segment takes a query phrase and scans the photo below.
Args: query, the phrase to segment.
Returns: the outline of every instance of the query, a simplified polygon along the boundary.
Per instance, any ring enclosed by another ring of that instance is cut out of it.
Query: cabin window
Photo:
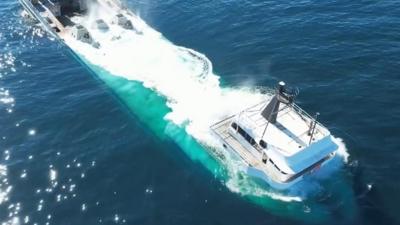
[[[240,127],[238,127],[238,131],[241,136],[245,138],[247,135],[247,133]]]
[[[265,149],[266,147],[267,149],[267,144],[264,140],[260,140],[259,144],[260,144],[261,147]]]
[[[231,127],[235,130],[239,129],[238,128],[237,124],[236,123],[232,123]]]
[[[254,145],[256,144],[256,141],[244,130],[240,127],[238,125],[238,132],[249,144]]]
[[[255,146],[257,143],[247,132],[235,123],[233,123],[232,122],[231,127],[234,129],[250,144],[253,146]]]

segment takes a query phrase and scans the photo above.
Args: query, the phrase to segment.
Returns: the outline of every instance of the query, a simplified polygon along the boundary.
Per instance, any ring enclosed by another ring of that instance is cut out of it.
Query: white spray
[[[210,126],[226,116],[234,114],[247,107],[268,99],[271,95],[262,94],[256,90],[220,87],[219,77],[212,73],[212,65],[206,57],[192,50],[176,46],[167,40],[159,33],[154,30],[137,16],[125,14],[132,22],[135,28],[143,34],[130,30],[126,30],[117,25],[112,23],[112,19],[118,12],[93,3],[87,16],[71,18],[74,22],[84,25],[89,31],[94,39],[100,44],[100,48],[96,49],[89,45],[76,40],[68,35],[64,36],[66,43],[75,51],[92,63],[105,69],[114,75],[128,79],[142,82],[145,86],[154,90],[166,97],[168,106],[172,111],[164,118],[180,126],[185,125],[187,133],[194,137],[200,142],[218,148],[219,142],[211,135]],[[287,201],[300,201],[300,197],[291,197],[278,195],[270,192],[266,193],[260,189],[258,193],[244,193],[239,188],[240,183],[234,178],[235,170],[240,167],[227,163],[233,178],[226,184],[232,191],[261,196],[268,195],[276,199]],[[109,32],[103,32],[93,28],[93,23],[101,17],[110,27]],[[340,139],[336,140],[340,145],[341,151],[346,154],[345,148]]]

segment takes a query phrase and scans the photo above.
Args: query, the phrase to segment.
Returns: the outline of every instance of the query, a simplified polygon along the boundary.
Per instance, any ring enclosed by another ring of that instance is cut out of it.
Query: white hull
[[[245,166],[243,172],[244,172],[251,177],[257,178],[260,179],[265,182],[272,187],[278,189],[282,189],[280,190],[286,189],[292,186],[303,179],[303,176],[300,177],[290,182],[286,183],[282,183],[276,182],[269,177],[265,172],[250,165],[243,159],[241,155],[238,154],[236,150],[231,147],[225,140],[221,138],[221,136],[215,133],[213,135],[221,141],[221,145],[220,147],[224,149],[229,153],[233,160],[236,160],[242,162]]]
[[[281,161],[276,160],[276,158],[263,160],[263,154],[265,155],[269,153],[267,148],[263,148],[250,138],[244,138],[239,131],[232,128],[232,125],[236,123],[238,116],[236,115],[227,118],[213,125],[211,128],[214,134],[222,143],[221,147],[229,151],[234,158],[242,161],[246,165],[244,172],[250,176],[258,178],[266,182],[271,186],[278,189],[286,189],[299,182],[306,176],[322,167],[333,158],[336,152],[337,145],[333,143],[332,137],[328,132],[326,136],[321,136],[320,140],[306,146],[301,150],[295,150],[298,151],[292,155],[296,156],[300,151],[300,154],[311,154],[310,158],[299,162],[304,164],[302,166],[296,173],[287,173],[281,169],[290,164],[290,157],[287,161],[282,152]],[[256,115],[256,108],[259,108],[260,104],[246,109]],[[268,146],[275,152],[279,153],[283,151],[275,146]],[[308,161],[308,163],[303,162]]]

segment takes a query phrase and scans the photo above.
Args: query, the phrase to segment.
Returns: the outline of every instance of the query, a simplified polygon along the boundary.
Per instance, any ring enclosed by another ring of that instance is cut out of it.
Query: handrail
[[[235,115],[231,115],[233,116],[230,116],[218,122],[213,124],[210,126],[212,129],[216,126],[219,125],[224,122],[228,120],[233,118]]]
[[[293,103],[293,108],[300,114],[302,114],[307,117],[311,119],[313,119],[313,117],[311,116],[305,111],[297,105]],[[322,128],[327,130],[327,128],[319,122],[317,121],[315,121],[318,126]],[[324,134],[326,133],[321,131],[321,130],[317,128],[318,131]]]
[[[61,32],[63,32],[65,28],[64,27],[64,26],[54,15],[49,8],[40,1],[37,2],[42,6],[40,7],[43,7],[44,8],[47,14],[47,15],[49,18],[55,25],[60,31]]]
[[[289,105],[291,105],[294,109],[296,109],[299,114],[302,114],[307,117],[312,119],[313,117],[310,115],[299,106],[297,104],[293,103]],[[255,86],[255,88],[259,90],[263,93],[272,93],[270,92],[274,90],[272,89],[267,87],[261,86]],[[323,128],[328,129],[325,126],[320,123],[321,122],[316,121],[319,126]],[[258,105],[263,103],[263,102],[248,108],[249,109],[254,107]]]
[[[42,17],[39,13],[35,6],[29,1],[31,0],[19,0],[22,5],[28,12],[29,13],[39,21],[42,27],[43,28],[51,35],[58,40],[60,40],[60,39],[56,33],[55,33],[49,25]]]

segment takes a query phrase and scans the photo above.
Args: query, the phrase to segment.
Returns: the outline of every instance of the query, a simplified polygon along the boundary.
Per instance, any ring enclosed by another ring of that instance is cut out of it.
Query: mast
[[[282,80],[280,83],[279,81],[276,91],[276,93],[272,99],[262,112],[261,115],[271,123],[276,123],[278,113],[280,104],[281,103],[280,98],[281,100],[281,95],[284,93],[285,89],[285,84]]]
[[[296,93],[292,92],[290,92],[285,88],[286,86],[285,82],[281,81],[280,81],[277,86],[275,95],[264,109],[261,114],[268,122],[265,128],[262,136],[261,139],[262,140],[266,132],[269,123],[275,124],[277,122],[277,118],[280,106],[281,103],[286,105],[290,105],[294,100]]]

